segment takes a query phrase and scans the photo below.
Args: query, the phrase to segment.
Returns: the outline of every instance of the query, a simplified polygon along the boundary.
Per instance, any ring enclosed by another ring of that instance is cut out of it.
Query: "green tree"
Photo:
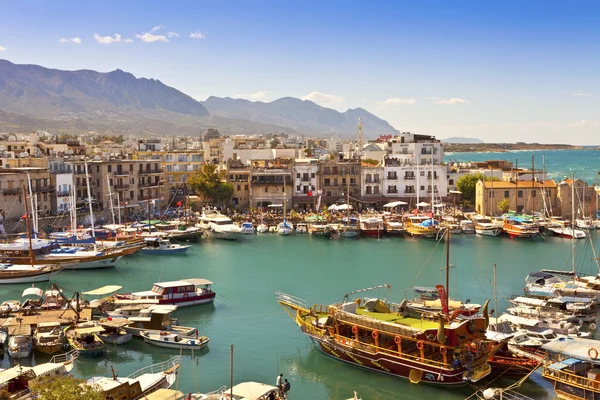
[[[200,169],[195,171],[188,179],[187,183],[194,191],[203,195],[206,199],[210,199],[215,204],[223,204],[229,202],[233,195],[234,189],[233,185],[229,183],[223,182],[215,164],[205,163]]]
[[[376,166],[380,163],[376,160],[372,159],[365,159],[361,161],[367,165]]]
[[[66,375],[61,377],[49,376],[40,377],[29,382],[29,386],[32,393],[42,400],[103,400],[104,396],[101,392],[97,391],[92,387],[84,384],[85,380],[77,379],[70,375]]]
[[[462,193],[463,204],[471,204],[471,205],[475,203],[476,189],[476,185],[479,180],[488,181],[498,181],[499,179],[495,177],[487,177],[480,173],[475,174],[469,174],[461,176],[458,180],[456,184],[457,189]]]
[[[510,206],[510,202],[508,198],[505,198],[499,202],[497,206],[499,210],[503,213],[505,213],[509,211]]]
[[[271,141],[271,148],[273,149],[278,148],[276,147],[280,144],[280,140],[276,137],[274,137]]]

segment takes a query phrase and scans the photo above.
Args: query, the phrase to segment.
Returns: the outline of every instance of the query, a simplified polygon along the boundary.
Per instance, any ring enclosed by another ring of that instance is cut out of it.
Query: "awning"
[[[394,201],[396,202],[391,202],[384,205],[383,206],[383,207],[388,208],[392,208],[408,204],[407,202],[399,201]]]
[[[588,339],[576,338],[572,338],[562,338],[548,342],[541,347],[542,350],[571,358],[575,358],[580,361],[594,361],[590,358],[589,349],[597,347],[597,341]]]
[[[22,294],[22,298],[23,297],[30,295],[40,297],[44,296],[43,295],[43,290],[39,288],[34,287],[30,287],[30,288],[25,289]]]
[[[81,293],[84,295],[94,295],[92,296],[104,295],[112,293],[122,289],[122,286],[114,285],[107,285],[100,288],[84,292]]]
[[[194,285],[194,286],[205,285],[211,285],[214,283],[206,279],[197,278],[193,278],[191,279],[184,279],[183,281],[187,282]]]
[[[185,395],[181,392],[176,390],[170,389],[160,389],[156,391],[145,395],[143,400],[176,400],[181,398]]]
[[[95,327],[79,328],[75,329],[76,334],[81,335],[92,334],[97,333],[104,332],[104,328],[100,326],[93,326]]]
[[[128,325],[132,323],[126,318],[115,318],[117,319],[107,320],[102,322],[101,320],[100,325],[104,327],[119,328],[120,328]]]
[[[233,392],[233,396],[238,396],[250,400],[256,400],[274,390],[278,390],[277,387],[261,383],[255,382],[244,382],[236,385],[231,389],[226,390],[225,393]]]
[[[419,207],[424,207],[429,206],[429,203],[425,202],[419,202],[421,203],[417,203],[416,206]]]

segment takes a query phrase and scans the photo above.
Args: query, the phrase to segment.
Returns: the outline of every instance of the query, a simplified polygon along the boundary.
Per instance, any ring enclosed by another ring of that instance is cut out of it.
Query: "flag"
[[[178,207],[182,206],[182,202],[180,201],[179,200],[176,204],[177,208]]]
[[[312,191],[308,191],[307,196],[313,196],[313,192]]]

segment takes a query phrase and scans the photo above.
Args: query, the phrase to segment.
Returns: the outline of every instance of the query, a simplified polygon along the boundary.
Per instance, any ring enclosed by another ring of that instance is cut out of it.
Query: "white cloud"
[[[4,48],[6,47],[0,46],[0,52],[2,52],[8,49]]]
[[[576,92],[578,93],[573,93],[572,96],[581,97],[592,97],[595,95],[588,93]]]
[[[168,39],[163,35],[155,35],[149,32],[147,32],[143,34],[136,34],[135,37],[146,43],[161,42],[168,42]]]
[[[149,31],[154,32],[164,29],[164,26],[162,25],[158,25],[154,27]]]
[[[576,128],[600,128],[600,121],[582,120],[581,121],[571,124],[571,127]]]
[[[120,34],[116,34],[115,33],[114,38],[111,36],[101,36],[98,34],[94,34],[94,38],[98,43],[103,44],[109,44],[121,42],[121,36]]]
[[[238,98],[242,98],[252,100],[260,100],[265,98],[268,93],[267,91],[261,90],[263,91],[258,91],[254,93],[248,94],[236,94],[235,97]]]
[[[128,38],[129,39],[126,39],[123,41],[124,43],[129,44],[133,43],[133,40]]]
[[[168,38],[176,37],[180,37],[180,34],[179,34],[175,32],[168,32],[167,35]]]
[[[62,38],[58,41],[61,43],[67,43],[72,42],[70,43],[80,44],[82,43],[82,39],[78,37],[74,37],[72,38]]]
[[[437,100],[435,104],[450,105],[465,104],[470,102],[466,100],[459,98],[451,98],[449,99],[445,99]]]
[[[196,32],[194,32],[190,33],[189,38],[196,39],[203,39],[207,37],[202,33],[198,31]]]
[[[377,103],[379,106],[386,107],[392,107],[410,105],[417,103],[415,99],[409,99],[393,98],[389,98],[385,100]]]
[[[304,100],[308,100],[312,101],[316,103],[333,104],[343,102],[344,98],[340,96],[313,91],[307,95],[301,98]]]

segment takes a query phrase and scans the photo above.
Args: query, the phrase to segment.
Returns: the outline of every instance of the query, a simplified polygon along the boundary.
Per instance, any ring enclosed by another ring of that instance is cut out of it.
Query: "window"
[[[366,194],[368,195],[372,194],[372,188],[371,186],[367,186],[366,189]]]
[[[450,184],[448,185],[454,185],[454,180],[453,179],[449,179],[448,183]]]
[[[509,192],[507,189],[504,193],[504,197],[507,198],[511,197],[509,196]]]
[[[282,187],[282,192],[285,192],[285,186]]]
[[[420,188],[421,192],[423,190],[425,190],[425,186],[423,185],[421,185]]]
[[[241,189],[241,185],[238,184],[237,187],[237,191],[240,191]]]
[[[425,176],[425,171],[420,171],[420,176],[424,176],[423,177]]]
[[[374,174],[374,182],[379,182],[379,174]]]
[[[244,191],[245,189],[247,192],[248,188],[248,184],[247,183],[244,187]]]
[[[324,181],[324,186],[330,186],[330,180],[329,178],[325,178]]]
[[[133,200],[134,196],[134,192],[132,191],[130,191],[130,200]]]
[[[101,172],[100,171],[100,165],[97,165],[97,173]]]
[[[309,190],[309,186],[305,186],[307,185],[303,186],[303,193],[306,194],[307,194]]]
[[[536,190],[533,190],[532,193],[532,197],[536,197]]]
[[[297,177],[298,179],[302,176],[301,175],[300,173],[297,173]]]
[[[494,193],[493,191],[489,191],[488,193],[488,197],[490,198],[494,198]]]
[[[523,192],[524,191],[520,190],[518,192],[518,198],[522,198],[523,196]]]
[[[324,174],[330,174],[330,167],[324,167]]]
[[[333,186],[338,186],[338,178],[334,178],[334,182]]]
[[[374,194],[379,194],[379,186],[374,186]]]
[[[311,173],[311,178],[315,179],[313,178],[315,178],[315,173]]]
[[[129,166],[129,171],[132,172],[133,172],[134,166],[135,165],[131,164]]]
[[[267,193],[268,193],[268,187],[265,187],[265,188],[264,192]]]
[[[112,166],[110,165],[108,165],[108,171],[109,173],[112,172]],[[79,165],[78,167],[78,172],[79,170]]]
[[[332,192],[331,191],[327,191],[326,194],[326,196],[331,197],[332,196]]]
[[[368,183],[372,181],[372,175],[370,174],[366,174],[366,182],[368,182]]]
[[[347,183],[346,178],[342,178],[342,185],[345,186],[346,186]]]

